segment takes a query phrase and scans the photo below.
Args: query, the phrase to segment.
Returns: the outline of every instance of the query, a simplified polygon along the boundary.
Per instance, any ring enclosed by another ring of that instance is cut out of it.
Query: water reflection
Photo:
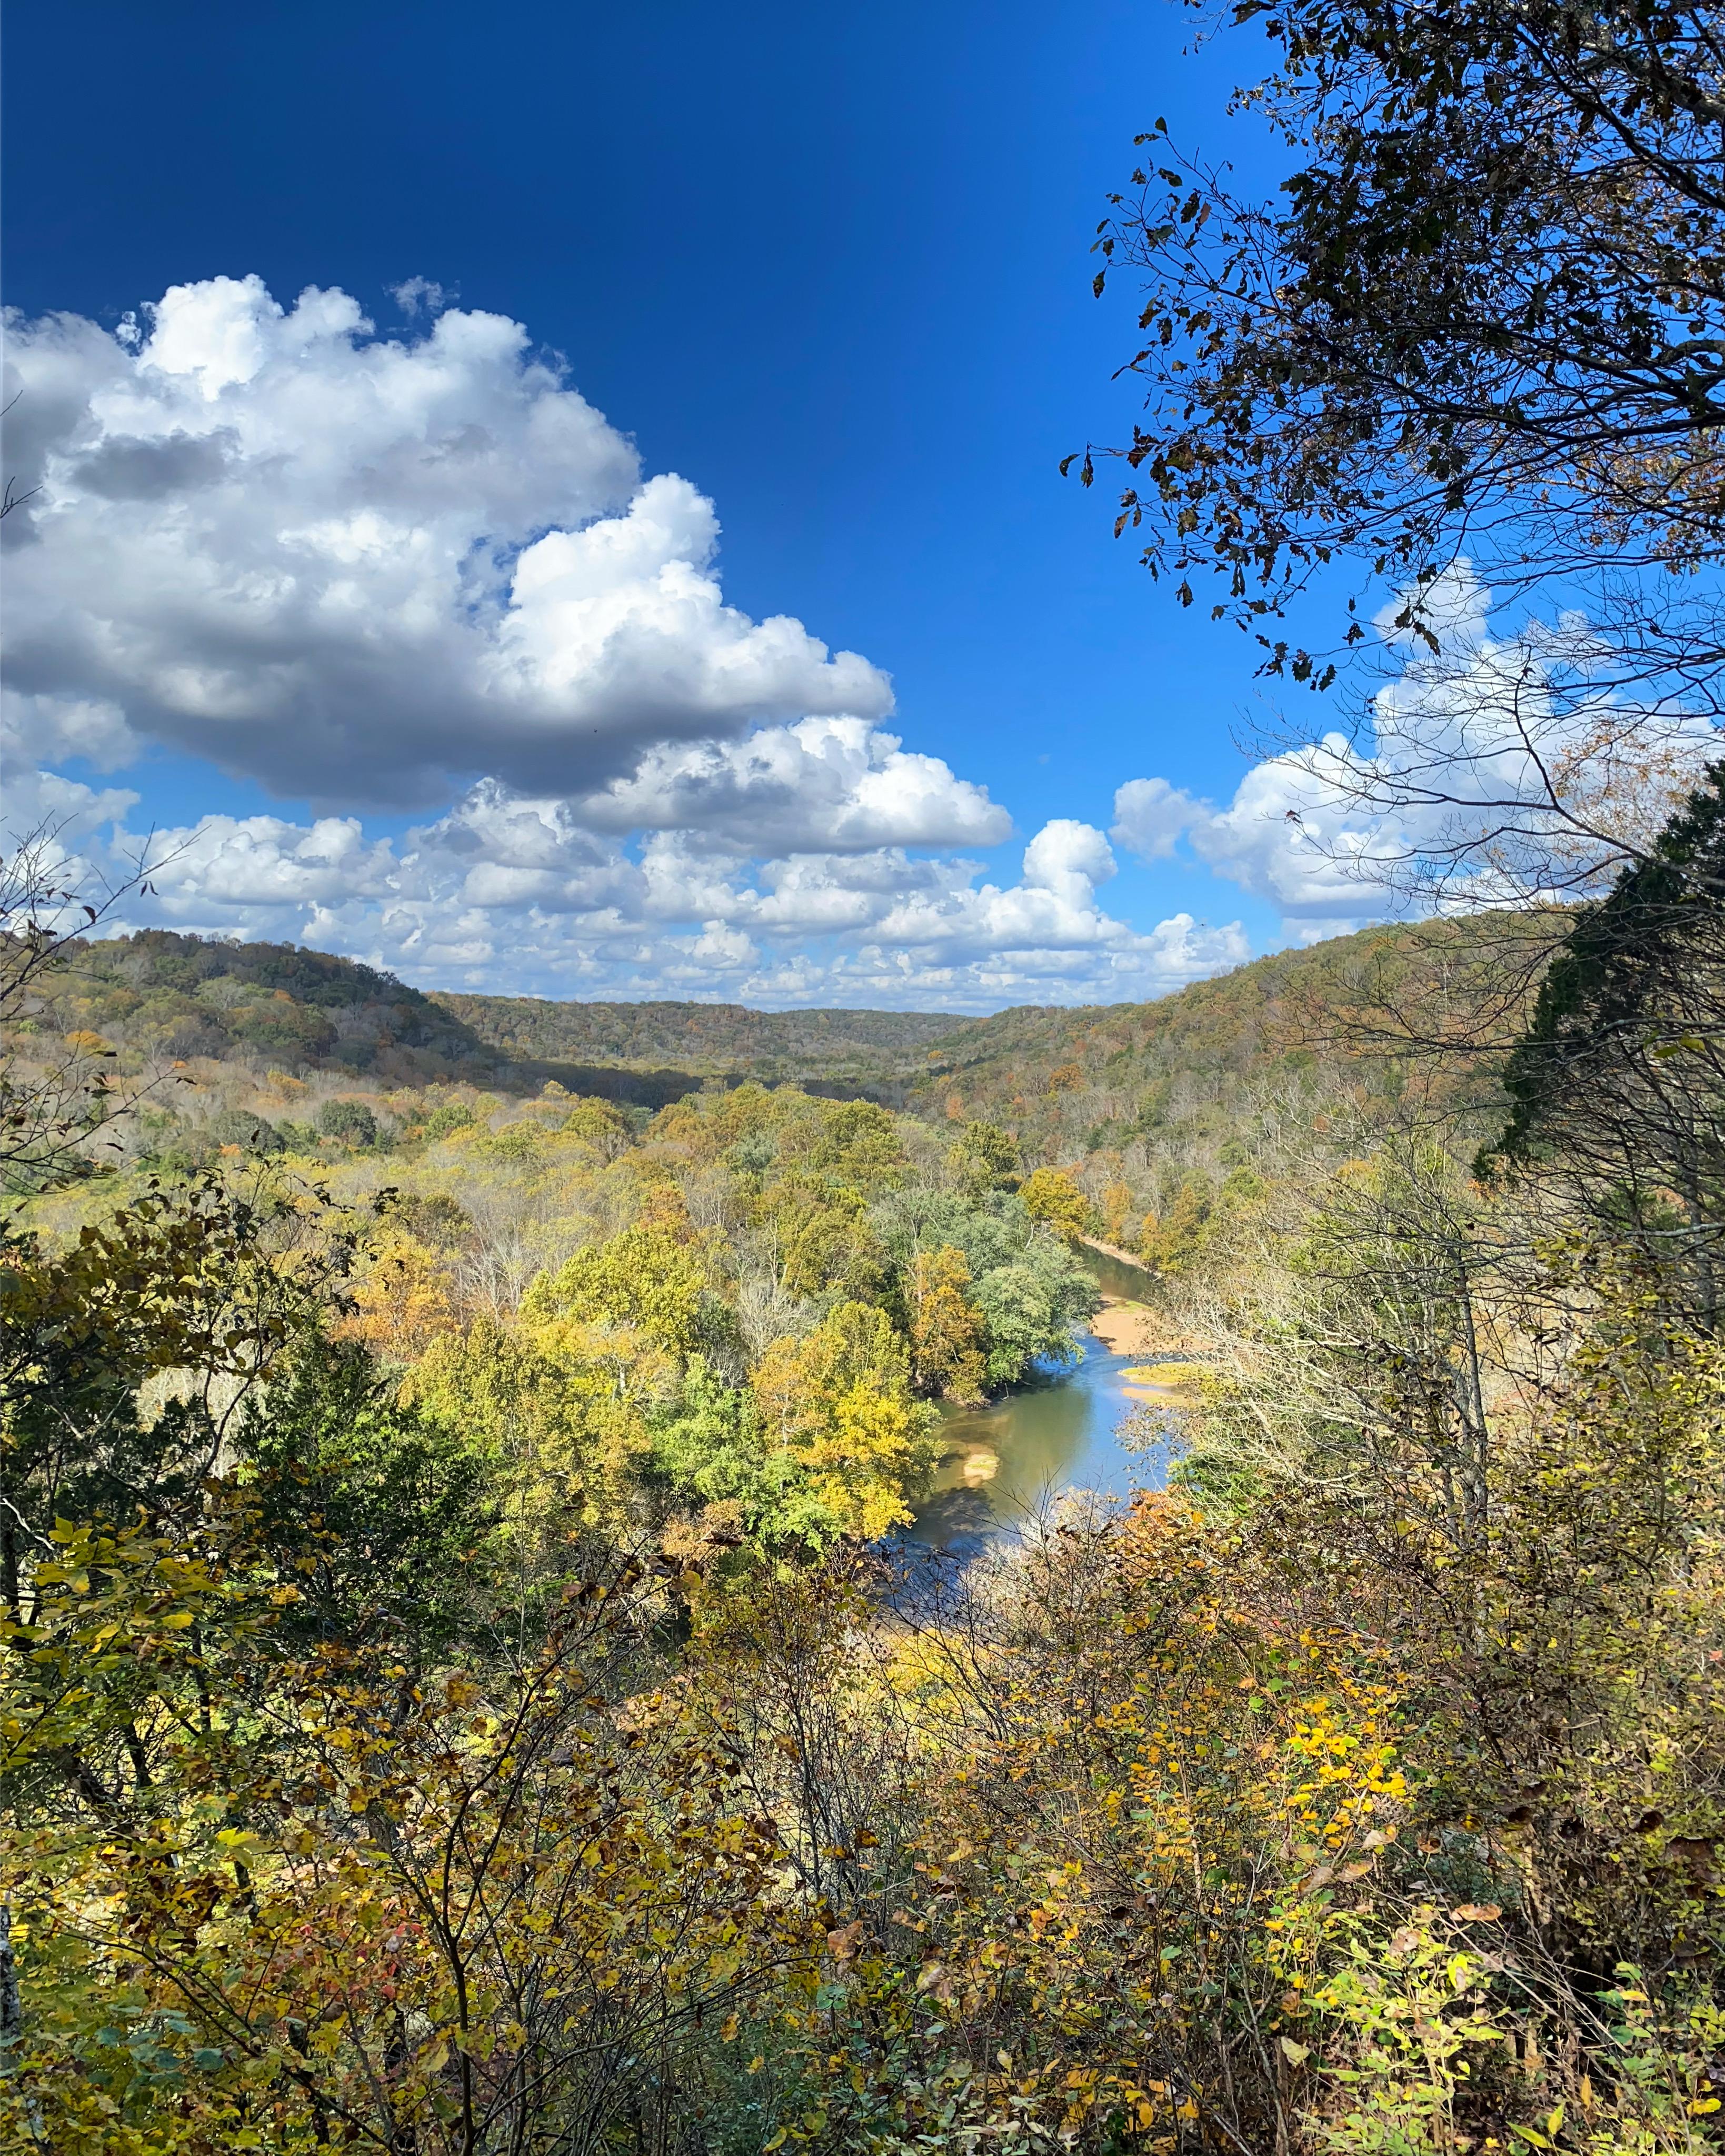
[[[1117,1428],[1142,1397],[1128,1392],[1126,1374],[1135,1358],[1113,1352],[1093,1335],[1084,1335],[1081,1361],[1066,1372],[1042,1373],[1024,1388],[979,1410],[955,1412],[946,1424],[952,1449],[911,1531],[916,1542],[960,1554],[1011,1532],[1062,1489],[1083,1488],[1124,1498],[1132,1488],[1160,1487],[1165,1463],[1155,1454],[1128,1453],[1118,1442]]]
[[[1086,1245],[1081,1252],[1083,1261],[1104,1298],[1135,1301],[1147,1298],[1153,1289],[1153,1276],[1138,1265]]]

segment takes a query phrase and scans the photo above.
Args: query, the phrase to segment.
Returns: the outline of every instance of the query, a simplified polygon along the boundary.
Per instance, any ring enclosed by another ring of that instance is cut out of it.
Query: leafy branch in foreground
[[[1130,467],[1119,522],[1146,535],[1145,562],[1191,603],[1194,575],[1219,575],[1225,594],[1214,611],[1260,631],[1269,670],[1324,683],[1332,669],[1260,628],[1327,564],[1351,559],[1410,587],[1395,626],[1437,651],[1444,636],[1442,578],[1462,553],[1502,589],[1579,581],[1610,628],[1597,668],[1710,693],[1722,655],[1710,586],[1640,581],[1645,569],[1685,578],[1717,567],[1725,528],[1725,159],[1720,19],[1710,0],[1465,0],[1460,6],[1372,0],[1240,0],[1234,23],[1262,27],[1276,59],[1235,107],[1261,113],[1292,159],[1277,203],[1242,199],[1220,172],[1181,162],[1161,125],[1140,140],[1149,160],[1101,231],[1097,290],[1121,267],[1145,273],[1144,342],[1128,367],[1147,386],[1149,416],[1117,455]]]
[[[99,1042],[67,1041],[49,1065],[21,1075],[16,1038],[20,1024],[28,1025],[41,989],[53,975],[64,970],[80,939],[104,920],[129,892],[150,891],[142,861],[121,881],[102,885],[94,900],[85,895],[79,865],[64,855],[56,829],[43,825],[16,842],[0,859],[0,1198],[41,1189],[58,1179],[90,1174],[96,1166],[89,1148],[95,1134],[123,1106],[111,1050]]]

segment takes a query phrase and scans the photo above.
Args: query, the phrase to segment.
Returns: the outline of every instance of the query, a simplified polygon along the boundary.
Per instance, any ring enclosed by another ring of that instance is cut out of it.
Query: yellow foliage
[[[403,1404],[421,1409],[453,1429],[493,1461],[506,1517],[517,1523],[516,1533],[531,1535],[567,1516],[599,1523],[624,1517],[629,1471],[646,1453],[649,1441],[641,1411],[664,1391],[668,1358],[646,1343],[608,1333],[598,1338],[576,1321],[554,1319],[542,1327],[511,1328],[480,1316],[463,1332],[439,1335],[404,1378],[400,1394]]]
[[[1147,1214],[1142,1225],[1138,1249],[1146,1263],[1156,1270],[1177,1272],[1188,1265],[1203,1248],[1212,1219],[1213,1204],[1208,1189],[1189,1178],[1181,1185],[1166,1215]]]
[[[249,1685],[270,1620],[243,1584],[137,1536],[76,1539],[40,1576],[34,1661],[51,1686],[22,1691],[13,1654],[0,1709],[0,1773],[28,1770],[35,1750],[101,1742],[103,1702],[77,1675],[126,1642],[136,1698],[146,1681],[182,1723],[269,1728],[266,1747],[223,1746],[214,1798],[205,1749],[184,1743],[159,1752],[147,1805],[114,1799],[95,1830],[59,1810],[27,1836],[8,1831],[8,1946],[20,1955],[29,2005],[0,2076],[0,2143],[66,2156],[288,2156],[331,2146],[449,2156],[504,2144],[521,2156],[557,2156],[570,2117],[627,2121],[693,2078],[693,2035],[807,1959],[810,1928],[777,1888],[778,1840],[673,1705],[624,1727],[607,1682],[614,1645],[628,1643],[633,1568],[615,1562],[560,1605],[554,1625],[510,1664],[405,1686],[396,1671],[332,1657],[270,1656],[268,1693]],[[44,1728],[43,1692],[60,1709]]]
[[[926,1393],[937,1393],[958,1402],[976,1402],[983,1398],[984,1363],[981,1348],[982,1320],[963,1292],[970,1284],[969,1267],[962,1252],[949,1245],[916,1253],[906,1286],[912,1378],[917,1388]]]
[[[691,1247],[680,1199],[668,1191],[660,1201],[660,1211],[602,1244],[579,1251],[554,1274],[540,1276],[530,1289],[522,1306],[523,1322],[535,1331],[567,1321],[587,1329],[606,1325],[629,1329],[674,1358],[685,1358],[697,1345],[697,1315],[707,1276]]]
[[[770,1439],[797,1456],[820,1499],[845,1532],[871,1540],[911,1518],[909,1498],[926,1480],[940,1451],[935,1412],[911,1396],[908,1357],[884,1311],[848,1301],[806,1337],[782,1338],[768,1345],[754,1373],[753,1389]]]
[[[1068,1242],[1076,1244],[1087,1230],[1091,1214],[1089,1202],[1070,1172],[1044,1167],[1034,1171],[1024,1182],[1020,1194],[1032,1218],[1044,1223]]]
[[[423,1354],[435,1338],[458,1328],[453,1276],[447,1256],[407,1232],[396,1232],[382,1238],[373,1253],[369,1267],[352,1290],[353,1311],[336,1328],[341,1335],[360,1340],[385,1359],[398,1360]]]

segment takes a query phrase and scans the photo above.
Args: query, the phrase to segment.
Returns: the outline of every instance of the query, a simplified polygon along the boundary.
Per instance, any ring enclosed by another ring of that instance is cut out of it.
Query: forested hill
[[[1237,1245],[1248,1219],[1313,1150],[1341,1162],[1392,1122],[1440,1112],[1466,1149],[1497,1137],[1507,1109],[1498,1081],[1504,1052],[1522,1027],[1560,916],[1506,913],[1370,931],[1267,957],[1153,1002],[1068,1009],[1011,1009],[943,1036],[901,1096],[909,1111],[952,1129],[986,1122],[1012,1134],[1027,1167],[1060,1168],[1076,1183],[1104,1240],[1168,1275]]]
[[[926,1048],[968,1031],[974,1024],[952,1014],[840,1009],[765,1012],[739,1005],[689,1002],[590,1003],[433,992],[431,998],[480,1039],[514,1060],[587,1062],[636,1069],[670,1065],[705,1075],[743,1071],[764,1081],[803,1077],[869,1082],[916,1071]]]
[[[97,1036],[101,1045],[151,1059],[251,1059],[293,1070],[308,1067],[373,1070],[405,1077],[459,1070],[476,1077],[497,1059],[470,1030],[421,993],[359,962],[290,945],[236,943],[149,929],[128,936],[69,943],[36,988],[30,1025]]]
[[[207,1059],[287,1070],[350,1074],[366,1085],[410,1086],[453,1081],[512,1092],[536,1092],[550,1079],[574,1091],[658,1107],[713,1078],[798,1083],[843,1093],[902,1092],[904,1075],[918,1071],[923,1043],[965,1026],[952,1015],[833,1011],[767,1014],[728,1005],[579,1004],[424,993],[357,961],[288,945],[236,943],[154,930],[71,944],[39,988],[26,1031],[79,1038],[85,1048],[116,1050],[130,1062]]]
[[[936,1119],[986,1118],[1013,1128],[1040,1154],[1093,1152],[1165,1124],[1182,1106],[1296,1081],[1368,1090],[1402,1087],[1443,1044],[1442,1082],[1450,1089],[1471,1081],[1452,1052],[1464,1037],[1505,1045],[1518,1032],[1558,916],[1497,913],[1375,929],[1267,957],[1151,1002],[1072,1008],[1018,1007],[954,1028],[932,1045],[906,1092],[906,1106]]]
[[[1245,1091],[1343,1066],[1350,1086],[1387,1083],[1373,1040],[1381,1024],[1448,1037],[1478,1004],[1482,969],[1512,1019],[1529,942],[1546,940],[1527,916],[1498,916],[1365,933],[1270,957],[1153,1002],[1079,1008],[1021,1007],[978,1019],[948,1014],[855,1010],[760,1011],[733,1004],[583,1003],[420,991],[360,962],[286,945],[228,943],[158,930],[74,944],[42,986],[29,1029],[118,1050],[128,1061],[208,1058],[295,1072],[347,1073],[372,1086],[454,1081],[530,1093],[553,1078],[570,1091],[658,1106],[710,1081],[755,1080],[876,1097],[938,1122],[985,1119],[1011,1129],[1032,1158],[1062,1161],[1129,1150],[1135,1140],[1196,1116],[1209,1129]]]

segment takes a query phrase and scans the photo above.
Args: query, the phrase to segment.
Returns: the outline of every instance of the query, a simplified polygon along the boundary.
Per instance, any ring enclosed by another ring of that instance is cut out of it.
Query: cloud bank
[[[110,703],[133,728],[282,791],[380,807],[425,807],[480,774],[531,789],[589,788],[627,771],[651,743],[739,735],[752,724],[821,713],[883,716],[893,701],[886,676],[855,653],[834,653],[788,617],[756,622],[724,603],[712,566],[719,529],[712,504],[675,474],[641,480],[634,449],[501,316],[449,311],[413,342],[382,339],[347,294],[311,289],[285,310],[251,276],[171,288],[139,329],[116,336],[72,316],[13,328],[7,393],[18,396],[12,466],[33,495],[8,523],[11,684],[26,693]]]
[[[755,621],[723,599],[714,504],[676,474],[643,476],[634,448],[506,317],[454,308],[420,280],[398,294],[412,332],[381,337],[351,296],[313,287],[285,307],[250,276],[177,285],[114,333],[71,314],[8,324],[8,468],[29,497],[4,523],[8,630],[0,731],[11,829],[75,818],[97,862],[125,857],[135,794],[55,767],[121,774],[153,745],[191,753],[316,810],[312,820],[215,815],[153,836],[156,897],[136,915],[203,932],[304,941],[394,966],[416,981],[577,994],[701,994],[983,1007],[1015,1000],[1101,1000],[1157,993],[1245,957],[1242,931],[1204,927],[1183,912],[1142,934],[1099,902],[1116,860],[1099,829],[1059,819],[1029,838],[1015,880],[994,880],[965,850],[1002,846],[1011,821],[983,788],[885,728],[894,703],[887,675],[783,614]],[[377,809],[424,816],[399,839],[367,829]]]
[[[157,747],[190,753],[312,808],[311,817],[212,815],[153,835],[156,895],[135,916],[203,932],[300,941],[372,959],[422,983],[582,995],[693,995],[952,1006],[1142,998],[1248,957],[1241,926],[1206,927],[1184,909],[1143,932],[1104,903],[1120,850],[1250,894],[1294,942],[1439,908],[1584,892],[1658,824],[1718,745],[1705,718],[1614,690],[1606,654],[1580,620],[1495,635],[1487,594],[1462,564],[1425,599],[1444,651],[1413,644],[1393,605],[1378,623],[1393,665],[1362,742],[1332,734],[1260,760],[1221,805],[1152,776],[1119,786],[1110,832],[1073,819],[1049,821],[1003,864],[1012,820],[986,788],[894,732],[888,675],[783,613],[756,621],[723,597],[715,505],[677,474],[644,475],[635,449],[513,321],[459,307],[422,279],[398,288],[406,332],[381,336],[350,295],[313,287],[283,306],[255,276],[178,285],[112,332],[72,314],[8,323],[8,470],[26,499],[3,523],[8,620],[0,736],[8,828],[69,824],[98,867],[138,851],[128,770]]]

